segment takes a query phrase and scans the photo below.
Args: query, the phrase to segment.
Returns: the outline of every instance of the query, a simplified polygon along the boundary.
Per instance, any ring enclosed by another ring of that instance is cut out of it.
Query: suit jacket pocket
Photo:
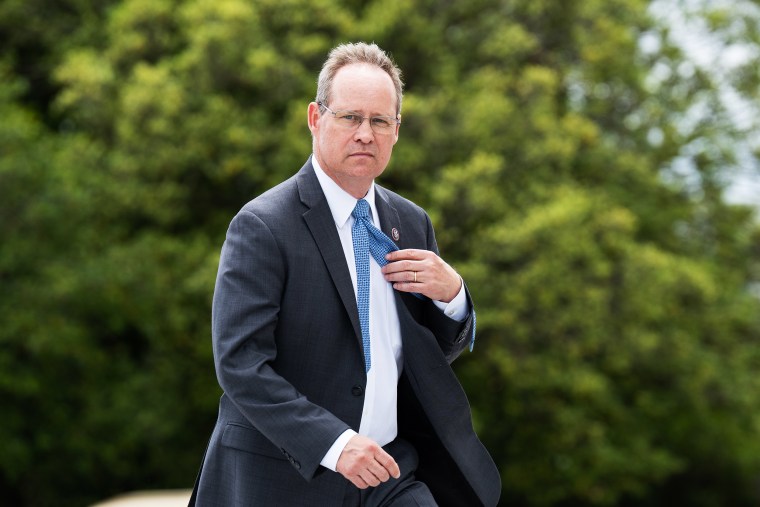
[[[222,438],[222,445],[226,447],[233,448],[245,452],[262,455],[278,459],[287,461],[287,457],[269,440],[255,428],[237,423],[227,423]]]

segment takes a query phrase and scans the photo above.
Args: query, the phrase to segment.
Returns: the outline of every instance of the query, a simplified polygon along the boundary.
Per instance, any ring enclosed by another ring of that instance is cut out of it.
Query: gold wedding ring
[[[417,283],[417,272],[415,271],[413,271],[414,275],[414,283]]]

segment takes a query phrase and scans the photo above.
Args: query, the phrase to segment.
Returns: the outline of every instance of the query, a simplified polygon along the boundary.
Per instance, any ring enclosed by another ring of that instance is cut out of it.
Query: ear
[[[315,102],[311,102],[308,107],[307,116],[307,121],[310,130],[313,136],[318,128],[318,122],[320,118],[319,105]]]
[[[394,142],[393,144],[395,145],[399,138],[399,134],[401,123],[400,121],[396,124],[394,138]],[[401,120],[401,115],[398,115],[398,119]]]

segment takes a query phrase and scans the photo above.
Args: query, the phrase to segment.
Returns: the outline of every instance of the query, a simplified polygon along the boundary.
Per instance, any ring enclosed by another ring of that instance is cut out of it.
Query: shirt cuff
[[[323,466],[333,471],[336,471],[337,462],[343,450],[350,439],[358,433],[351,429],[347,429],[337,438],[320,463]]]
[[[451,302],[447,303],[439,301],[432,301],[445,315],[454,320],[461,322],[465,320],[469,313],[469,306],[467,303],[466,293],[463,281],[462,280],[459,292]]]

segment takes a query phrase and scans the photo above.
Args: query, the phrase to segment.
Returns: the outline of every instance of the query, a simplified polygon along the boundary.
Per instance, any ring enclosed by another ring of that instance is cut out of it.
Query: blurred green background
[[[406,84],[401,137],[382,183],[429,209],[443,255],[467,279],[479,313],[476,352],[464,354],[455,366],[471,400],[476,427],[502,471],[504,506],[746,506],[760,504],[760,224],[754,208],[727,200],[725,188],[741,172],[758,171],[760,2],[601,0],[1,0],[0,11],[0,504],[12,506],[80,506],[125,490],[191,487],[215,418],[218,396],[210,343],[210,305],[220,249],[229,220],[245,202],[294,173],[311,153],[305,107],[315,94],[317,73],[331,46],[350,40],[374,41],[390,52],[403,70]],[[744,55],[726,68],[699,65],[674,40],[671,13],[679,11],[709,38],[710,44],[696,49]]]

